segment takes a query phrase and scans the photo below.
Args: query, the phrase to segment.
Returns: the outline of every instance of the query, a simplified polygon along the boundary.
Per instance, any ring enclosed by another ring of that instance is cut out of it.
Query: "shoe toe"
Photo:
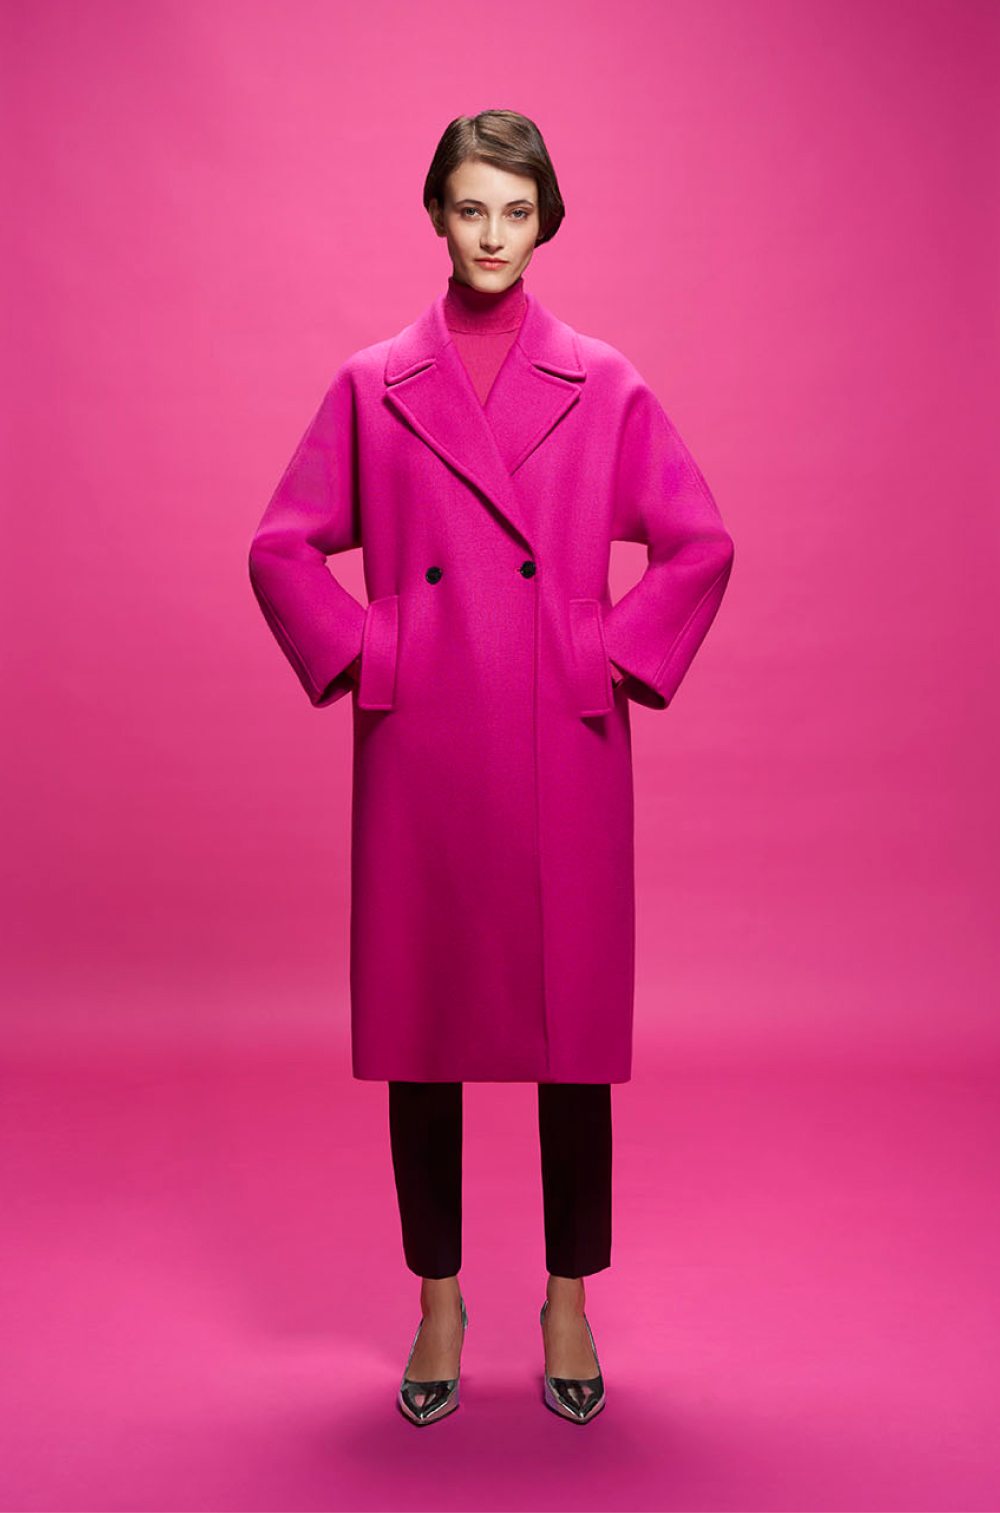
[[[553,1399],[556,1410],[580,1421],[589,1420],[604,1404],[604,1387],[602,1375],[589,1379],[568,1379],[546,1376],[546,1381]]]
[[[441,1411],[457,1394],[458,1379],[447,1380],[415,1381],[404,1378],[399,1394],[402,1405],[409,1416],[421,1423],[439,1415]]]

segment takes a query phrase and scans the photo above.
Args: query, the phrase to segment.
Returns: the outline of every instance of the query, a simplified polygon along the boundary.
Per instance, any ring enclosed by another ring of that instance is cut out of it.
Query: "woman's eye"
[[[461,215],[463,218],[479,215],[478,207],[466,206],[461,208]],[[519,208],[510,213],[515,217],[522,220],[528,218],[531,212],[523,208]]]

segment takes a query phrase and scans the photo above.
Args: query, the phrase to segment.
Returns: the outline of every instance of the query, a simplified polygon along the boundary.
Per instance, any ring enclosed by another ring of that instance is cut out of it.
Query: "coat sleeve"
[[[252,588],[268,625],[299,678],[312,704],[318,708],[334,702],[349,691],[353,681],[348,669],[360,654],[366,608],[338,582],[326,565],[327,556],[361,546],[356,464],[355,406],[353,381],[346,365],[338,371],[278,483],[249,546],[249,571]]]
[[[634,701],[659,710],[668,706],[716,615],[728,583],[734,556],[734,545],[702,474],[657,399],[646,383],[638,382],[628,396],[619,435],[613,538],[644,543],[647,547],[647,567],[640,581],[603,616],[607,656],[625,675],[625,691]]]

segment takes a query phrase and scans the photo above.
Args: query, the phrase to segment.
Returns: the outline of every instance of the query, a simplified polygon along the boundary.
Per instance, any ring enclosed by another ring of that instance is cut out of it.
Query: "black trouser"
[[[546,1266],[549,1274],[565,1277],[585,1276],[610,1267],[612,1143],[610,1083],[538,1083],[538,1103]],[[400,1214],[405,1259],[409,1269],[421,1277],[438,1278],[456,1275],[461,1267],[463,1083],[392,1081],[388,1082],[391,1153]]]

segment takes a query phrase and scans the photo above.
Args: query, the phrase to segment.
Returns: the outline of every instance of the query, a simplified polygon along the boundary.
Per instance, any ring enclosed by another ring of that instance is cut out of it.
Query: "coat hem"
[[[417,1078],[411,1075],[406,1077],[395,1077],[383,1074],[352,1072],[353,1080],[378,1082],[401,1081],[411,1081],[451,1083],[460,1081],[464,1083],[503,1083],[587,1085],[623,1084],[632,1081],[632,1072],[626,1075],[594,1077],[566,1078],[515,1076],[504,1076],[484,1077],[478,1076]]]

